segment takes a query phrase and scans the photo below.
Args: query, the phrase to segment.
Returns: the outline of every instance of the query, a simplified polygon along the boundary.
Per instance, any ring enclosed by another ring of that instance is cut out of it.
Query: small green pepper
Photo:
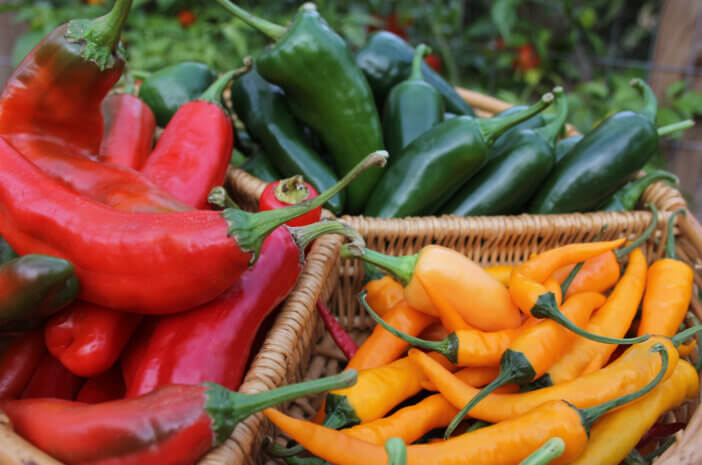
[[[165,127],[181,105],[189,102],[198,99],[217,78],[216,72],[202,63],[190,62],[183,62],[162,69],[147,76],[142,83],[139,89],[139,96],[152,110],[159,126]]]
[[[653,183],[661,181],[668,181],[675,184],[678,184],[678,178],[673,174],[663,170],[657,170],[649,173],[640,178],[635,180],[624,186],[619,190],[597,210],[614,211],[630,211],[634,209],[644,191]]]
[[[383,129],[385,145],[390,154],[389,163],[397,162],[397,157],[406,146],[417,137],[442,121],[444,111],[442,98],[436,89],[423,79],[421,71],[424,56],[430,52],[430,48],[421,43],[416,49],[413,61],[412,70],[409,78],[393,87],[388,96],[383,109]]]
[[[489,159],[492,160],[498,153],[504,153],[505,151],[503,145],[507,143],[512,135],[521,130],[526,129],[534,129],[543,127],[546,123],[542,114],[538,114],[512,127],[503,133],[495,142],[490,152]],[[518,105],[512,107],[497,114],[495,116],[500,117],[507,116],[522,111],[528,107],[524,105]]]
[[[413,49],[402,38],[388,31],[380,31],[373,34],[365,45],[358,52],[356,56],[356,63],[363,72],[374,93],[377,102],[384,102],[392,87],[408,77],[413,59]],[[442,95],[447,111],[460,115],[476,116],[470,105],[461,98],[450,83],[445,80],[428,65],[423,62],[422,71],[425,81],[432,85]]]
[[[216,0],[236,17],[278,42],[266,49],[256,60],[256,67],[261,76],[269,82],[282,88],[292,113],[320,136],[334,162],[337,175],[344,175],[370,153],[383,148],[382,128],[370,87],[344,40],[333,30],[319,14],[313,4],[306,3],[301,6],[289,27],[285,28],[254,16],[227,0]],[[382,173],[381,167],[372,167],[356,178],[347,188],[347,209],[351,214],[361,211]]]
[[[75,299],[79,290],[79,284],[75,274],[73,265],[66,260],[42,255],[31,254],[9,261],[0,267],[0,324],[17,320],[37,320],[53,314]]]
[[[266,154],[282,175],[286,177],[300,175],[321,193],[337,183],[338,178],[319,156],[306,144],[304,132],[289,110],[282,90],[266,81],[253,69],[233,82],[231,89],[233,106],[238,117],[242,120],[248,131],[261,145]],[[344,195],[342,191],[324,205],[337,215],[343,212]]]
[[[556,143],[555,150],[556,160],[556,164],[560,163],[560,162],[565,156],[583,137],[582,135],[576,135],[562,139]]]
[[[510,131],[509,138],[498,147],[494,146],[491,154],[491,158],[483,169],[466,183],[452,199],[441,209],[443,213],[466,216],[514,214],[519,213],[555,165],[554,142],[564,125],[568,112],[568,106],[561,87],[553,90],[558,107],[557,117],[545,127],[534,129],[522,129],[515,132]]]
[[[13,259],[18,257],[18,256],[5,240],[0,236],[0,265],[4,264]]]
[[[490,147],[499,135],[512,126],[543,110],[553,99],[553,95],[548,93],[540,101],[526,110],[504,117],[496,117],[488,119],[479,119],[466,116],[459,116],[443,122],[421,135],[406,147],[399,156],[399,160],[388,169],[373,193],[365,211],[365,215],[387,218],[394,218],[430,214],[434,212],[464,184],[486,164]]]

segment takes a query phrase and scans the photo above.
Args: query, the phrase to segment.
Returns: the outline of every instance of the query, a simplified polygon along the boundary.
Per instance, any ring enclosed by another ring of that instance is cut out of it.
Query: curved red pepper
[[[98,375],[108,370],[115,362],[142,318],[139,314],[119,312],[85,302],[76,302],[71,307],[52,317],[46,323],[44,333],[46,345],[50,353],[74,374],[85,377],[90,377]]]
[[[90,378],[84,383],[77,395],[76,401],[92,404],[106,402],[123,398],[126,389],[118,363],[107,371],[98,376]]]
[[[268,184],[262,193],[259,200],[259,211],[272,210],[298,204],[303,201],[310,200],[317,197],[318,193],[315,188],[303,180],[302,176],[298,175]],[[321,206],[305,214],[286,223],[289,226],[302,226],[316,222],[321,218]]]
[[[79,377],[72,373],[63,366],[60,361],[55,358],[49,353],[45,353],[37,366],[31,379],[21,395],[21,399],[40,398],[51,398],[69,400],[74,400],[85,379]]]
[[[17,398],[24,390],[29,383],[41,360],[46,353],[44,342],[43,334],[41,330],[37,330],[15,337],[0,354],[0,399],[9,398]]]
[[[130,94],[113,94],[106,97],[102,102],[101,109],[104,120],[104,133],[99,151],[99,160],[108,163],[139,170],[143,165],[152,149],[156,124],[155,116],[149,106],[137,97]]]

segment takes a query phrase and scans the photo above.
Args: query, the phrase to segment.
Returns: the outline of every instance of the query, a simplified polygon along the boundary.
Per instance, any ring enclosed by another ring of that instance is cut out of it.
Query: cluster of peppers
[[[359,371],[356,385],[328,393],[314,421],[297,420],[271,408],[263,413],[298,445],[268,444],[268,453],[291,464],[383,464],[398,455],[409,464],[540,464],[617,465],[631,454],[649,453],[650,458],[662,452],[654,447],[662,429],[669,435],[685,425],[655,425],[664,413],[698,397],[701,354],[697,354],[697,368],[681,357],[693,354],[697,343],[682,344],[702,329],[702,325],[683,330],[690,305],[693,291],[693,269],[676,256],[673,234],[668,234],[665,257],[648,266],[641,245],[656,228],[658,215],[653,206],[652,220],[645,233],[624,248],[625,239],[562,246],[534,255],[521,265],[483,268],[457,251],[437,245],[426,246],[416,255],[397,257],[343,246],[342,257],[362,259],[367,270],[380,267],[393,277],[373,274],[359,296],[359,302],[378,324],[360,347],[354,349],[341,339],[340,348],[350,356],[346,369]],[[392,455],[382,448],[395,442],[401,443]],[[668,227],[672,230],[679,210],[671,215]]]

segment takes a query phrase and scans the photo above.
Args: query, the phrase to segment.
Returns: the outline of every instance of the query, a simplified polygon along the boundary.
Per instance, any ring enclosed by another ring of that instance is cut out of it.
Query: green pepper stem
[[[359,233],[346,224],[336,220],[328,219],[324,219],[318,222],[304,226],[298,227],[288,227],[296,244],[303,250],[314,240],[321,235],[330,234],[338,234],[344,236],[353,242],[349,246],[361,249],[365,246],[365,242]]]
[[[399,281],[405,286],[411,281],[415,266],[419,258],[419,254],[398,257],[384,254],[366,248],[360,251],[343,246],[341,250],[341,258],[357,258],[363,261],[377,266],[389,272]]]
[[[228,0],[218,0],[216,1],[229,12],[247,24],[275,41],[279,40],[285,33],[287,29],[279,25],[259,17],[255,16]]]
[[[617,259],[621,259],[629,254],[634,250],[642,245],[651,235],[654,231],[657,226],[658,222],[658,211],[654,204],[647,204],[646,207],[650,209],[652,214],[652,218],[650,223],[646,230],[636,239],[632,243],[625,247],[621,249],[614,252]]]
[[[364,290],[359,294],[358,298],[361,304],[372,318],[385,329],[393,335],[399,338],[413,346],[434,351],[443,355],[453,363],[456,363],[457,357],[458,342],[454,332],[441,341],[432,341],[420,339],[398,330],[387,323],[371,308],[366,299],[368,291]]]
[[[407,465],[407,452],[406,445],[402,439],[398,437],[392,437],[386,441],[384,446],[386,451],[388,455],[388,465]]]
[[[557,113],[554,119],[547,125],[535,130],[539,135],[551,145],[554,144],[562,129],[565,124],[568,114],[568,105],[562,87],[558,86],[551,91],[554,94],[557,107]]]
[[[224,187],[218,186],[213,188],[208,195],[208,203],[215,206],[222,208],[226,208],[239,209],[239,207],[229,195]]]
[[[152,73],[147,71],[139,70],[131,70],[130,69],[129,74],[131,74],[134,79],[144,80],[151,76]]]
[[[232,155],[230,159],[230,165],[237,167],[238,167],[245,163],[249,160],[248,159],[248,158],[236,148],[232,150]]]
[[[634,209],[644,191],[653,183],[666,180],[676,184],[678,183],[678,178],[673,174],[663,170],[655,170],[638,179],[635,180],[623,187],[616,193],[614,195],[618,197],[625,210],[630,211]]]
[[[562,455],[565,450],[565,443],[561,437],[554,437],[550,439],[539,448],[518,464],[521,465],[545,465]]]
[[[236,424],[253,414],[262,410],[303,396],[351,386],[355,384],[357,377],[357,370],[347,370],[336,375],[277,388],[267,392],[252,394],[245,394],[234,392],[220,385],[212,383],[202,383],[206,388],[205,394],[206,398],[205,408],[212,419],[212,428],[215,435],[214,445],[219,444],[228,438]]]
[[[364,270],[364,284],[374,280],[378,280],[383,278],[386,274],[378,267],[368,262],[362,261],[362,263]]]
[[[645,460],[650,461],[662,454],[676,442],[676,436],[671,436],[662,443],[658,448],[643,457]]]
[[[648,465],[648,461],[640,454],[636,448],[633,448],[630,452],[625,458],[622,463],[625,465]]]
[[[216,104],[222,107],[222,95],[228,84],[231,80],[244,74],[250,71],[253,63],[251,57],[246,57],[244,60],[244,66],[242,67],[225,73],[221,76],[209,87],[205,91],[199,98],[198,100]]]
[[[416,47],[414,52],[410,76],[408,78],[409,81],[416,80],[423,80],[422,67],[423,59],[427,54],[431,53],[431,48],[426,45],[422,43]]]
[[[658,128],[657,131],[658,136],[664,136],[669,135],[673,133],[688,129],[694,126],[694,121],[690,120],[686,120],[674,123]]]
[[[305,451],[304,447],[298,444],[290,447],[286,447],[271,443],[266,449],[266,452],[273,457],[278,458],[290,458],[298,455]]]
[[[310,457],[305,457],[289,456],[282,458],[284,462],[289,465],[324,465],[330,463],[320,458],[312,456]],[[272,450],[272,446],[266,451]]]
[[[382,166],[386,164],[388,156],[386,151],[382,150],[371,153],[352,169],[339,181],[333,186],[316,197],[298,204],[278,209],[252,213],[230,208],[223,211],[222,215],[229,227],[228,235],[234,237],[242,251],[252,254],[251,264],[255,263],[258,257],[263,240],[277,227],[316,208],[321,206],[343,189],[359,175],[368,168],[375,165]]]
[[[677,347],[679,347],[686,340],[698,333],[702,332],[702,325],[698,325],[687,329],[677,334],[671,338],[671,342]]]
[[[536,103],[525,109],[505,116],[500,116],[484,119],[474,119],[487,145],[492,145],[499,136],[511,127],[537,114],[550,105],[554,98],[553,93],[547,93]]]
[[[573,281],[584,265],[584,261],[576,264],[564,281],[561,285],[561,292],[563,296],[566,296],[568,290]],[[599,241],[602,235],[608,228],[608,224],[604,224],[602,228],[594,237],[592,241],[594,242]]]
[[[674,232],[675,218],[679,213],[681,213],[686,216],[687,212],[685,208],[681,208],[674,211],[671,215],[668,222],[668,226],[666,242],[665,249],[666,257],[677,260],[680,260],[676,253]]]
[[[635,400],[647,394],[661,382],[668,368],[669,362],[669,356],[664,346],[658,343],[653,346],[650,351],[659,353],[661,358],[661,369],[652,381],[642,388],[636,391],[596,406],[583,409],[579,409],[583,424],[587,430],[598,419],[609,411]]]
[[[656,97],[649,85],[639,78],[635,78],[630,81],[630,85],[637,88],[643,95],[644,103],[644,107],[640,114],[647,118],[651,123],[655,124],[657,116],[658,106]]]
[[[558,308],[553,292],[548,292],[540,295],[531,311],[532,316],[539,318],[548,318],[553,320],[574,333],[582,337],[598,342],[610,344],[635,344],[650,339],[650,335],[647,334],[636,338],[613,338],[602,336],[585,331],[574,324],[564,316]]]
[[[274,195],[277,200],[285,204],[291,205],[295,205],[305,200],[309,197],[309,190],[305,184],[302,175],[296,175],[282,180],[280,180],[274,189]]]
[[[120,38],[122,29],[127,18],[132,4],[132,0],[117,0],[111,11],[105,15],[94,20],[94,25],[91,31],[91,40],[95,43],[102,46],[109,47],[112,51],[116,51]]]

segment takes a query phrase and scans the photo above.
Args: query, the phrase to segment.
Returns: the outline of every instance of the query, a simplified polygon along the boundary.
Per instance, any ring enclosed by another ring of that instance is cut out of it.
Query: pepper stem
[[[420,254],[399,257],[383,254],[366,248],[362,250],[355,250],[349,247],[343,246],[341,250],[341,254],[342,258],[357,258],[363,261],[377,266],[389,272],[399,281],[405,286],[410,282],[417,262]]]
[[[281,180],[274,188],[274,195],[277,200],[288,205],[295,205],[305,200],[309,197],[309,190],[305,184],[302,175],[296,175],[289,178]]]
[[[561,437],[554,437],[550,439],[539,448],[518,464],[521,465],[545,465],[562,455],[565,450],[565,443]]]
[[[263,240],[277,227],[322,205],[344,188],[366,169],[375,165],[384,166],[389,154],[385,151],[376,151],[367,156],[332,187],[315,198],[290,206],[277,209],[252,213],[230,208],[223,211],[222,215],[229,225],[228,235],[235,238],[241,250],[252,254],[251,264],[255,263],[258,257]]]
[[[371,308],[366,299],[368,291],[364,290],[359,294],[358,298],[361,304],[372,318],[385,329],[393,335],[399,338],[413,346],[434,351],[444,355],[451,363],[456,363],[457,357],[458,341],[454,332],[441,341],[431,341],[417,338],[398,330],[387,323]]]
[[[279,40],[285,33],[287,29],[279,25],[262,18],[256,16],[250,13],[228,0],[218,0],[216,1],[229,12],[247,24],[275,41]]]
[[[564,281],[561,285],[561,292],[562,296],[566,296],[568,290],[573,281],[584,265],[584,261],[576,264]],[[592,242],[598,242],[602,235],[608,228],[608,224],[604,224],[602,228],[593,238]]]
[[[382,279],[386,274],[378,267],[370,263],[363,261],[362,263],[364,270],[364,284],[365,284],[371,281]]]
[[[407,81],[419,80],[423,80],[422,67],[423,59],[427,54],[431,53],[431,48],[426,45],[422,43],[416,47],[414,52],[410,76],[408,77]]]
[[[647,118],[650,122],[655,124],[658,108],[657,100],[651,88],[644,81],[639,78],[635,78],[630,81],[630,85],[637,88],[643,95],[644,103],[644,107],[640,114]]]
[[[673,174],[663,170],[655,170],[638,179],[635,180],[622,188],[616,193],[614,195],[618,197],[625,210],[633,210],[644,191],[652,184],[656,182],[666,180],[676,184],[678,183],[678,178]]]
[[[614,252],[617,259],[621,259],[629,254],[634,250],[642,245],[651,235],[654,231],[657,226],[658,222],[658,211],[654,204],[647,204],[646,207],[650,209],[652,213],[652,218],[650,223],[646,230],[636,239],[632,243],[625,247],[619,250]]]
[[[668,368],[669,361],[669,357],[665,348],[662,344],[658,343],[651,348],[650,352],[658,352],[661,357],[661,369],[652,381],[642,388],[636,391],[596,406],[583,409],[579,409],[583,425],[589,432],[589,427],[598,419],[607,412],[637,399],[645,395],[657,386],[663,378]]]
[[[215,206],[222,208],[226,208],[239,209],[239,207],[229,195],[226,190],[223,186],[218,186],[213,188],[208,195],[208,203]]]
[[[671,342],[678,348],[684,341],[698,333],[702,332],[702,325],[698,325],[687,329],[677,334],[671,338]]]
[[[674,228],[675,222],[675,218],[677,214],[681,213],[686,216],[687,212],[685,208],[681,208],[674,211],[671,215],[668,222],[668,228],[665,249],[667,259],[668,258],[679,260],[679,258],[676,253],[675,246]]]
[[[348,370],[336,375],[277,388],[267,392],[252,394],[244,394],[232,391],[220,385],[212,383],[204,383],[206,399],[205,408],[212,419],[212,428],[215,436],[213,445],[221,444],[227,439],[237,424],[249,416],[266,408],[272,407],[303,396],[351,386],[355,384],[357,377],[357,370]]]
[[[511,127],[531,117],[545,109],[553,101],[554,97],[552,93],[547,93],[536,103],[525,109],[502,117],[495,117],[484,119],[476,119],[475,121],[487,145],[492,145],[501,134]]]
[[[531,310],[531,315],[537,318],[548,318],[553,320],[574,333],[584,338],[603,343],[612,344],[634,344],[648,340],[651,336],[647,334],[634,338],[613,338],[602,336],[585,331],[574,324],[563,315],[559,309],[553,293],[548,292],[539,296],[535,304]]]
[[[354,248],[363,249],[365,243],[361,235],[356,231],[346,224],[336,220],[328,219],[323,219],[321,221],[301,227],[288,227],[295,242],[302,251],[314,240],[321,235],[330,234],[339,234],[344,236],[351,240],[350,247]]]
[[[231,80],[246,73],[251,69],[253,62],[250,56],[244,59],[244,66],[240,68],[225,73],[221,76],[209,87],[205,91],[199,98],[198,100],[216,104],[222,107],[222,95],[228,84]]]
[[[386,451],[388,455],[388,465],[407,465],[407,451],[405,442],[401,438],[397,437],[392,437],[386,441],[384,446]]]
[[[566,121],[568,114],[568,105],[562,87],[558,86],[553,89],[552,92],[554,94],[557,107],[557,113],[555,118],[548,124],[536,130],[536,132],[550,144],[553,145],[561,131]]]
[[[658,136],[664,136],[669,135],[676,132],[688,129],[694,126],[694,121],[690,120],[686,120],[674,123],[658,128],[657,131]]]

